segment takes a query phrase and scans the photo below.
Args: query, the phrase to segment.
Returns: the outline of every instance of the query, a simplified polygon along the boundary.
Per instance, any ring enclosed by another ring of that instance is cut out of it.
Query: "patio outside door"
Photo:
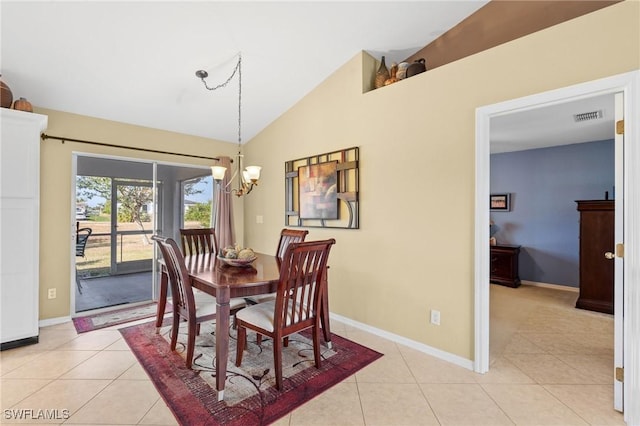
[[[112,208],[111,213],[112,217],[111,244],[111,267],[112,275],[148,271],[152,269],[153,247],[151,239],[153,232],[153,182],[145,180],[126,180],[114,179],[112,189]]]

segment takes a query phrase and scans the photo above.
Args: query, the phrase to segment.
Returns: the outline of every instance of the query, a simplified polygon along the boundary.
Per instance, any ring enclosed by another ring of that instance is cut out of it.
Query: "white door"
[[[623,355],[624,341],[623,337],[624,289],[623,273],[624,269],[621,247],[624,242],[624,138],[624,125],[619,123],[623,123],[624,115],[624,96],[622,92],[615,94],[615,121],[616,125],[615,134],[615,231],[614,242],[617,247],[612,247],[610,253],[616,254],[611,260],[615,262],[614,269],[614,367],[614,408],[619,411],[623,411],[623,382],[616,379],[618,369],[623,367]]]

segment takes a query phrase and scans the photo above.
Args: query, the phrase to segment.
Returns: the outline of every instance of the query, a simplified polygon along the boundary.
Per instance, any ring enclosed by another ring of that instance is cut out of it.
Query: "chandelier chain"
[[[232,73],[225,82],[219,84],[211,88],[207,83],[204,77],[201,77],[201,80],[207,90],[214,91],[218,89],[226,87],[236,74],[238,74],[238,141],[239,149],[238,153],[240,156],[240,149],[242,140],[241,135],[241,114],[242,92],[242,85],[241,66],[242,58],[241,53],[239,53],[237,63]]]

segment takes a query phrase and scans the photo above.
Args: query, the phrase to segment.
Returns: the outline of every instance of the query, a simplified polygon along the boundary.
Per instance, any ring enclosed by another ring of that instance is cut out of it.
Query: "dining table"
[[[226,378],[229,349],[230,312],[230,299],[264,294],[275,293],[279,282],[281,261],[277,256],[256,252],[256,258],[250,265],[238,266],[227,265],[214,254],[201,254],[185,257],[185,262],[193,287],[216,298],[215,349],[215,364],[216,386],[218,401],[223,401]],[[168,275],[162,266],[156,322],[156,330],[159,331],[164,319],[168,287]],[[328,303],[327,273],[324,273],[325,291],[320,314],[324,340],[328,348],[331,348],[331,338]]]

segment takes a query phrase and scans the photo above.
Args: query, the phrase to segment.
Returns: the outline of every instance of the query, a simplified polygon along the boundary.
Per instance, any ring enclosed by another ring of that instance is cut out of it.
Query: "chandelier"
[[[237,63],[232,73],[225,82],[211,88],[205,80],[208,76],[207,71],[201,70],[196,71],[195,75],[200,78],[207,90],[214,91],[227,85],[237,73],[238,77],[238,152],[235,170],[228,183],[223,188],[222,183],[226,173],[226,167],[216,166],[211,167],[213,177],[220,189],[227,193],[231,193],[239,197],[250,193],[255,185],[257,187],[260,176],[261,166],[248,166],[243,169],[243,156],[241,152],[242,139],[241,138],[241,117],[242,95],[241,62],[241,55],[239,52]],[[238,184],[237,188],[231,188],[231,184],[236,177],[238,178]]]

